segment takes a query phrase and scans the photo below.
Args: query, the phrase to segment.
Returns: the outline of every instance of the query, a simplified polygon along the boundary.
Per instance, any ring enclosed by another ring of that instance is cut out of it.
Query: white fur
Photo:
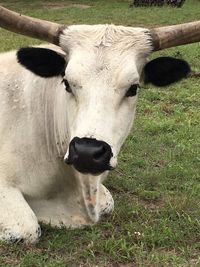
[[[108,171],[98,176],[81,174],[72,167],[65,164],[62,159],[68,156],[68,144],[75,136],[82,137],[90,137],[105,141],[112,147],[113,155],[110,164],[114,167],[116,166],[118,153],[131,128],[135,113],[137,97],[125,98],[125,93],[132,84],[139,83],[141,72],[147,57],[152,49],[148,30],[144,29],[110,25],[80,25],[68,27],[60,38],[60,44],[62,51],[54,47],[50,47],[63,53],[68,63],[65,73],[65,77],[70,84],[73,94],[66,93],[61,77],[43,79],[33,74],[18,64],[16,60],[15,51],[1,54],[0,59],[0,135],[1,139],[0,154],[0,239],[23,239],[27,242],[35,242],[39,235],[38,220],[58,225],[62,224],[75,227],[98,221],[101,214],[111,212],[114,206],[112,197],[109,192],[102,184],[108,173]]]

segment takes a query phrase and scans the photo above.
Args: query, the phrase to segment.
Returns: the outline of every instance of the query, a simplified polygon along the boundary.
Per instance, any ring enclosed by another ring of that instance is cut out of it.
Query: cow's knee
[[[0,186],[0,240],[6,241],[17,242],[22,241],[26,243],[35,243],[38,239],[41,234],[40,226],[39,226],[37,218],[26,201],[21,193],[17,188]]]
[[[16,223],[16,225],[8,226],[1,229],[0,234],[0,240],[7,242],[20,243],[36,243],[41,235],[41,229],[37,222],[30,222],[29,225],[25,225],[22,221],[21,223]]]

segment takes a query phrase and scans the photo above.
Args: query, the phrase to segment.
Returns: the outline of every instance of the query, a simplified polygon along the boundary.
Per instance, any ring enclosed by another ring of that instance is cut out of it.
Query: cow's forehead
[[[139,72],[134,55],[126,55],[114,53],[110,54],[106,49],[101,49],[104,51],[97,51],[97,49],[86,51],[76,49],[70,58],[65,72],[66,77],[70,83],[75,85],[74,86],[84,85],[84,83],[90,83],[93,81],[97,82],[111,85],[121,87],[126,86],[126,83],[132,83],[139,81],[138,71]],[[140,62],[142,65],[142,61],[140,57]]]
[[[110,25],[78,25],[76,26],[71,26],[65,30],[60,40],[60,44],[63,50],[69,54],[69,62],[67,70],[68,78],[74,79],[74,82],[78,80],[88,78],[87,75],[91,76],[91,71],[93,77],[98,76],[98,78],[101,76],[105,78],[112,79],[108,76],[114,76],[115,81],[117,76],[123,83],[123,79],[128,79],[132,74],[133,79],[136,79],[132,73],[138,73],[134,71],[141,65],[152,50],[150,34],[147,29]]]
[[[64,51],[68,51],[76,49],[77,47],[81,47],[85,49],[89,49],[92,47],[97,47],[101,46],[108,47],[112,47],[112,49],[120,51],[126,51],[132,48],[138,51],[136,53],[149,54],[152,50],[152,45],[151,36],[149,30],[144,28],[130,27],[118,26],[112,25],[108,25],[74,25],[69,27],[65,29],[60,37],[60,44]]]

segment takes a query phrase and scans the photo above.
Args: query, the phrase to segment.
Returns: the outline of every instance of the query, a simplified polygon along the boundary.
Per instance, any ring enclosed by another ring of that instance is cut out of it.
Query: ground
[[[188,60],[192,69],[192,73],[188,79],[164,89],[156,89],[152,87],[141,87],[136,120],[132,131],[120,154],[119,165],[117,169],[109,175],[106,185],[113,194],[115,201],[115,211],[111,217],[106,218],[95,226],[77,230],[54,229],[46,225],[42,226],[43,234],[39,244],[32,246],[27,246],[20,244],[0,244],[0,266],[5,267],[17,266],[24,267],[76,267],[80,266],[119,267],[160,267],[173,266],[188,267],[200,266],[200,133],[200,87],[200,44],[194,44],[170,49],[154,54],[153,57],[161,55],[169,55]],[[164,8],[129,8],[129,2],[124,0],[69,1],[65,0],[45,0],[42,5],[40,0],[23,0],[13,1],[1,0],[2,5],[25,14],[67,24],[81,24],[110,23],[151,27],[158,25],[165,25],[196,20],[200,20],[200,2],[196,0],[190,0],[186,2],[182,9]],[[40,42],[35,40],[0,30],[0,50],[3,51]]]

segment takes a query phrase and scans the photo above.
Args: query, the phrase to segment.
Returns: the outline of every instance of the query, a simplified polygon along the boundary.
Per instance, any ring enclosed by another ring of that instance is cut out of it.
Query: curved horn
[[[65,27],[66,26],[55,23],[30,17],[22,15],[18,13],[9,10],[0,6],[0,27],[4,28],[10,31],[22,34],[31,37],[46,41],[54,44],[59,45],[59,36],[62,31]]]
[[[200,21],[194,21],[196,22],[191,22],[177,25],[167,26],[152,29],[150,31],[153,41],[154,51],[162,50],[163,49],[181,45],[188,44],[200,41]]]

